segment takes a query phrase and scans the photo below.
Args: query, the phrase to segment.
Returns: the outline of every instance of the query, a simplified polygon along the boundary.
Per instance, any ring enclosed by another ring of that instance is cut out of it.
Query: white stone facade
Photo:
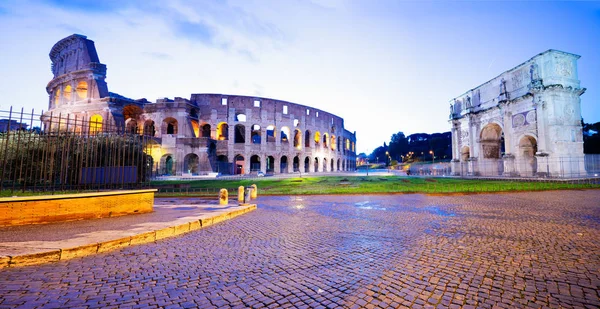
[[[457,175],[510,176],[550,176],[585,175],[581,118],[580,97],[586,90],[580,87],[577,71],[577,61],[581,56],[555,50],[548,50],[487,82],[455,98],[450,101],[450,122],[452,126],[453,173]]]

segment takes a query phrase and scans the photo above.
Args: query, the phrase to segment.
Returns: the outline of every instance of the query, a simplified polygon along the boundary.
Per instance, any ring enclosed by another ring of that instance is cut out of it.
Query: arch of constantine
[[[47,118],[67,115],[90,121],[90,132],[105,126],[120,127],[132,133],[143,134],[152,137],[150,151],[157,175],[191,175],[207,173],[246,174],[253,172],[274,173],[286,173],[297,172],[306,173],[354,170],[356,161],[356,133],[344,129],[344,120],[340,117],[312,107],[279,100],[257,97],[217,94],[192,94],[190,98],[159,99],[155,102],[150,102],[145,99],[133,100],[108,91],[106,76],[106,66],[100,62],[93,42],[84,36],[75,34],[58,41],[50,51],[53,76],[46,89],[49,95],[49,110],[42,116]]]
[[[581,56],[555,50],[548,50],[509,70],[489,81],[455,98],[450,101],[450,120],[452,127],[452,151],[453,155],[452,168],[454,175],[510,176],[538,176],[565,177],[585,174],[580,102],[580,96],[585,92],[585,88],[581,88],[577,72],[577,61]]]

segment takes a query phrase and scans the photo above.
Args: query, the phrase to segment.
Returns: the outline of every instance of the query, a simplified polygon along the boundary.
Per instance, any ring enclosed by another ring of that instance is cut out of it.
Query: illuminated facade
[[[338,116],[308,106],[266,98],[218,94],[192,94],[190,98],[159,99],[155,102],[150,102],[145,99],[134,100],[109,92],[105,80],[107,67],[100,62],[93,42],[84,36],[75,34],[61,40],[55,44],[50,53],[54,78],[48,83],[49,109],[45,116],[67,115],[90,121],[90,131],[100,131],[103,125],[121,127],[131,132],[152,136],[151,152],[157,175],[194,175],[210,173],[235,174],[264,173],[289,173],[293,172],[310,173],[354,170],[356,162],[356,135],[344,128],[344,120]]]

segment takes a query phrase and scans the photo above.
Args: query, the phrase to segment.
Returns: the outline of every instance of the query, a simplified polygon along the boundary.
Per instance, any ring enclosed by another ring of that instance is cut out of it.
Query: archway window
[[[310,146],[310,132],[311,131],[307,130],[305,132],[304,144],[305,148],[309,148]]]
[[[331,138],[331,148],[332,150],[336,150],[336,139],[335,135],[332,135]]]
[[[339,153],[340,151],[343,146],[341,142],[341,137],[338,137],[337,140],[337,144],[336,146]]]
[[[288,160],[287,156],[282,156],[280,160],[280,173],[288,173]]]
[[[245,143],[245,126],[240,124],[239,124],[235,126],[234,143]]]
[[[55,91],[54,96],[54,103],[56,106],[59,105],[60,99],[61,91],[58,87]]]
[[[228,157],[225,155],[220,155],[216,157],[217,167],[216,172],[223,174],[230,174],[231,172],[230,165],[229,167]]]
[[[268,173],[272,173],[274,172],[275,164],[275,158],[272,156],[268,156],[266,159],[266,172]]]
[[[294,127],[298,127],[299,123],[299,120],[298,119],[294,119],[293,123]]]
[[[164,174],[167,175],[173,175],[175,174],[174,167],[174,161],[171,155],[166,155],[164,163]]]
[[[241,155],[237,155],[234,160],[234,165],[235,171],[234,169],[234,174],[244,174],[245,172],[244,168],[245,164],[245,158]]]
[[[123,109],[123,116],[125,120],[132,119],[130,118],[137,119],[143,114],[143,110],[138,106],[129,104],[131,105],[126,105]]]
[[[146,120],[144,124],[144,132],[143,130],[144,135],[151,136],[155,136],[155,126],[154,121],[150,120]]]
[[[480,141],[482,149],[483,157],[486,159],[499,159],[504,147],[502,132],[501,127],[497,124],[493,123],[487,125],[482,129],[480,137]]]
[[[64,92],[63,96],[67,101],[71,101],[72,91],[72,87],[70,85],[66,85],[64,88]]]
[[[281,136],[281,142],[286,143],[290,142],[289,141],[290,131],[288,127],[282,127],[280,134]]]
[[[297,129],[296,129],[294,133],[294,147],[298,149],[301,149],[301,141],[302,143],[301,131]]]
[[[256,124],[255,123],[252,127],[251,136],[251,140],[253,144],[261,144],[261,129],[260,125]]]
[[[80,81],[77,86],[76,91],[77,95],[79,99],[83,99],[87,98],[88,92],[88,86],[87,82],[84,81]]]
[[[295,172],[299,172],[300,170],[300,160],[298,156],[295,156],[293,160],[293,171]]]
[[[246,115],[244,114],[237,114],[235,120],[239,122],[246,122]]]
[[[260,171],[261,169],[261,161],[259,156],[257,155],[253,155],[252,157],[251,155],[250,164],[251,172],[254,171]]]
[[[319,170],[319,162],[318,158],[315,158],[314,165],[314,172],[318,172]]]
[[[224,122],[222,122],[218,124],[217,129],[217,139],[220,140],[228,140],[228,124]]]
[[[178,130],[178,123],[176,119],[170,117],[163,120],[163,126],[164,130],[163,133],[166,134],[177,134]]]
[[[187,155],[186,155],[184,159],[184,169],[186,173],[195,174],[199,173],[199,159],[198,155],[191,153]]]
[[[204,124],[202,127],[202,133],[201,137],[205,137],[210,138],[211,134],[211,126],[208,124]]]
[[[316,147],[320,147],[320,132],[318,131],[316,132],[315,133],[315,138],[314,136],[315,145]]]
[[[461,161],[463,161],[464,162],[469,160],[470,156],[470,148],[467,146],[463,146],[465,147],[462,147],[460,152],[461,156]]]
[[[309,157],[306,157],[304,161],[304,171],[305,173],[309,173],[310,159]]]
[[[126,126],[127,128],[127,132],[133,134],[137,134],[138,129],[137,125],[137,121],[133,119],[132,119],[128,121]]]
[[[101,115],[95,114],[90,119],[90,125],[89,123],[90,130],[90,134],[94,134],[100,132],[101,132],[103,124],[103,118]]]
[[[350,140],[348,139],[346,139],[346,150],[350,150]]]
[[[275,136],[275,128],[273,125],[269,125],[268,127],[267,125],[266,131],[267,143],[271,142],[275,142],[276,141]]]
[[[324,133],[323,136],[322,140],[323,142],[323,146],[324,148],[328,148],[328,141],[329,137],[327,133]]]

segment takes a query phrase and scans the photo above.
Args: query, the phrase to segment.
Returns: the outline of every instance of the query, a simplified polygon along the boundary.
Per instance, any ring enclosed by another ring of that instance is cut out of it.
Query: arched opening
[[[169,117],[163,120],[163,130],[162,134],[177,134],[178,130],[178,124],[177,120],[171,117]]]
[[[144,123],[144,125],[143,134],[149,136],[155,136],[155,125],[154,121],[150,120],[146,120]]]
[[[327,158],[323,158],[323,172],[326,172],[328,169],[328,162]]]
[[[302,143],[301,131],[298,129],[296,129],[294,133],[294,147],[298,149],[301,149],[301,141]]]
[[[294,127],[298,127],[299,125],[300,124],[298,119],[294,119],[293,123]]]
[[[185,156],[184,161],[184,172],[187,173],[192,174],[196,174],[198,173],[199,163],[199,156],[193,153],[190,153]]]
[[[88,86],[87,82],[83,81],[80,81],[77,86],[76,91],[77,96],[79,99],[83,99],[87,98],[88,90]]]
[[[470,149],[468,146],[464,146],[461,148],[460,155],[460,161],[465,162],[469,160],[470,156]]]
[[[350,140],[348,139],[346,139],[346,144],[345,148],[346,150],[350,150]]]
[[[337,161],[337,171],[340,171],[341,169],[341,161],[339,158]]]
[[[201,128],[201,137],[211,138],[211,126],[208,124],[203,124]]]
[[[261,129],[260,125],[256,124],[255,124],[250,128],[252,129],[251,134],[251,140],[253,144],[261,144]]]
[[[326,150],[328,147],[328,139],[329,137],[327,133],[323,133],[323,139],[322,137],[323,146]]]
[[[315,144],[316,147],[320,147],[321,146],[320,143],[320,136],[321,136],[319,131],[316,131],[315,134],[314,138]]]
[[[274,173],[275,162],[275,158],[272,156],[268,156],[266,159],[266,172],[269,173]]]
[[[217,140],[228,140],[228,124],[224,122],[222,122],[218,124],[217,129]]]
[[[342,163],[342,170],[345,171],[347,170],[346,164],[346,160],[343,160]]]
[[[280,162],[280,173],[288,173],[288,157],[286,156],[282,156]]]
[[[95,114],[90,118],[90,122],[89,125],[90,131],[89,129],[90,134],[94,134],[98,133],[102,131],[103,123],[103,118],[101,115]]]
[[[330,162],[330,171],[332,171],[332,172],[336,170],[334,168],[335,160],[336,159],[331,159]]]
[[[319,162],[318,158],[315,158],[314,163],[314,172],[318,172],[319,170]]]
[[[290,130],[289,128],[284,126],[285,127],[282,127],[280,134],[281,138],[281,142],[283,143],[287,143],[289,142]]]
[[[241,155],[237,155],[234,160],[235,169],[234,174],[243,174],[245,173],[244,169],[245,163],[245,158]]]
[[[537,172],[537,160],[535,156],[537,152],[537,142],[535,138],[531,136],[526,135],[521,138],[519,142],[519,157],[518,168],[520,172],[521,176],[534,176]]]
[[[293,160],[293,170],[294,172],[298,172],[300,171],[299,167],[300,169],[299,163],[300,165],[300,160],[298,156],[295,156]]]
[[[276,142],[275,135],[275,126],[271,125],[268,125],[266,129],[266,133],[267,143],[272,143]]]
[[[217,167],[217,172],[223,174],[230,174],[231,172],[230,166],[228,161],[228,157],[225,155],[220,155],[216,157]]]
[[[55,106],[59,105],[60,101],[61,90],[58,88],[57,88],[54,93],[54,102]]]
[[[253,172],[257,172],[261,170],[261,161],[259,156],[257,155],[253,155],[250,159],[250,171]]]
[[[480,141],[482,149],[483,157],[485,159],[499,159],[504,148],[503,141],[502,130],[500,126],[496,124],[488,124],[482,129],[480,137]]]
[[[336,149],[336,139],[335,135],[332,135],[331,138],[331,149],[335,151]]]
[[[310,141],[311,135],[310,137],[310,132],[311,131],[307,130],[305,132],[304,144],[305,148],[309,148],[310,146]]]
[[[309,170],[310,162],[310,158],[308,157],[306,157],[304,161],[304,171],[305,173],[309,173],[310,169]]]
[[[175,162],[172,155],[170,154],[166,154],[161,157],[162,174],[167,176],[171,175],[175,175]]]
[[[344,146],[341,143],[341,138],[339,137],[337,137],[337,142],[336,146],[339,153],[340,151],[340,149]]]
[[[64,88],[64,91],[63,96],[66,100],[67,101],[71,101],[72,95],[72,87],[70,85],[66,85]]]
[[[234,143],[245,143],[245,126],[241,124],[237,124],[235,127],[234,134]]]
[[[126,129],[127,133],[136,134],[138,133],[138,128],[137,121],[134,119],[129,119],[126,123]]]
[[[246,116],[247,115],[239,113],[241,114],[236,114],[235,121],[242,122],[246,122]]]

